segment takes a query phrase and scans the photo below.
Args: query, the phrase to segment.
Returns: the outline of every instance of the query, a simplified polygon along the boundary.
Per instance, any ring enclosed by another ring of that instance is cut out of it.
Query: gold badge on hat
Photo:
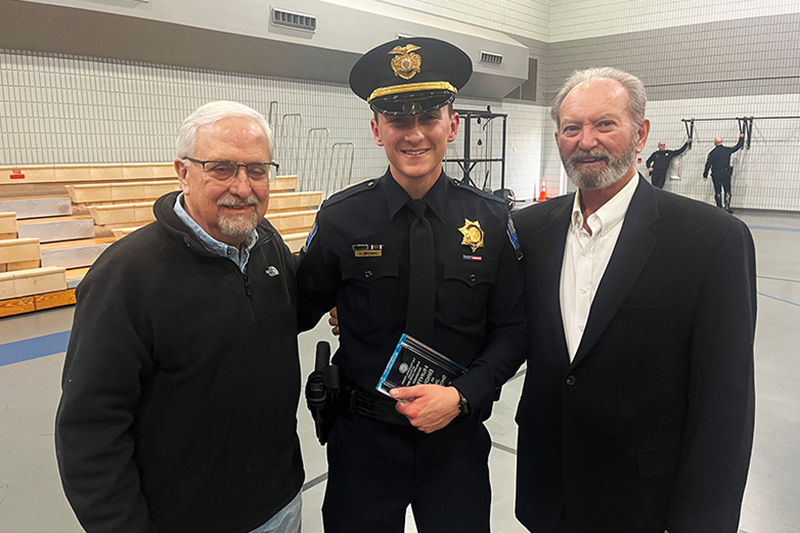
[[[411,79],[420,72],[422,59],[418,54],[412,52],[421,48],[421,47],[411,44],[404,46],[397,46],[388,53],[391,55],[397,55],[391,61],[391,65],[395,75],[407,80]]]
[[[461,244],[469,246],[473,253],[479,248],[484,247],[484,232],[481,227],[479,221],[472,222],[465,218],[465,225],[458,230],[463,234],[463,238]]]

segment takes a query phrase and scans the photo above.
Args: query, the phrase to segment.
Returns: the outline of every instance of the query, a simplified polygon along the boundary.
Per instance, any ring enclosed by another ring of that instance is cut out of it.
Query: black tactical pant
[[[662,190],[666,180],[667,175],[667,171],[665,169],[664,171],[654,170],[651,177],[651,181],[654,186]]]
[[[731,194],[731,181],[732,169],[728,168],[729,169],[712,169],[712,181],[714,186],[715,194],[721,194],[723,187],[727,194]]]
[[[454,422],[434,433],[426,434],[413,427],[392,425],[365,419],[350,413],[343,413],[335,421],[327,447],[329,474],[322,511],[325,533],[403,533],[407,506],[411,505],[417,529],[421,533],[489,533],[491,495],[488,466],[491,439],[483,424],[474,418]]]

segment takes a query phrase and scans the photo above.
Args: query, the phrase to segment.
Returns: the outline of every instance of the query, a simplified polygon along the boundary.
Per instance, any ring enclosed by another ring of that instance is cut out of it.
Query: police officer
[[[652,153],[646,162],[651,178],[652,184],[656,187],[662,189],[665,183],[667,174],[672,158],[681,154],[688,148],[692,141],[690,137],[680,149],[672,151],[666,150],[666,145],[664,141],[658,142],[658,150]]]
[[[333,195],[323,204],[301,255],[298,283],[301,330],[313,327],[324,313],[336,305],[340,324],[340,346],[333,359],[350,383],[346,404],[333,426],[328,441],[328,477],[322,518],[326,533],[403,533],[406,508],[411,505],[419,532],[489,532],[490,490],[487,459],[492,442],[483,424],[500,387],[515,372],[526,355],[521,255],[505,204],[496,197],[454,180],[442,172],[447,143],[456,139],[460,117],[451,109],[456,92],[471,78],[472,62],[464,52],[449,43],[429,38],[407,38],[386,43],[366,53],[354,66],[349,77],[352,90],[372,106],[371,128],[376,144],[384,148],[390,166],[384,175]],[[391,399],[375,389],[402,333],[407,332],[469,370],[449,386],[425,385],[393,389]]]
[[[740,134],[738,142],[733,148],[722,146],[723,139],[717,136],[714,140],[715,148],[708,154],[702,179],[706,180],[710,169],[715,193],[715,198],[716,206],[721,208],[723,207],[722,196],[723,187],[725,191],[724,202],[724,209],[729,213],[734,213],[730,207],[731,197],[731,177],[733,168],[730,164],[730,158],[732,154],[742,148],[744,141],[744,134]]]

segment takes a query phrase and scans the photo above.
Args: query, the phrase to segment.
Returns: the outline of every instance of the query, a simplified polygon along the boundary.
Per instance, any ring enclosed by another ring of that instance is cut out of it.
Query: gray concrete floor
[[[800,359],[797,347],[800,343],[800,215],[746,213],[737,215],[750,225],[757,245],[759,286],[759,312],[756,345],[757,415],[753,460],[742,513],[741,530],[748,533],[800,533]],[[60,353],[0,367],[0,533],[76,533],[82,531],[63,496],[57,472],[53,447],[53,423],[60,392],[60,377],[64,354]],[[492,523],[494,531],[500,533],[525,532],[513,517],[514,466],[516,443],[516,430],[513,417],[523,381],[518,377],[507,385],[491,419],[487,423],[495,444],[490,457],[493,498]],[[304,497],[304,532],[321,532],[320,508],[324,491],[326,466],[324,451],[316,442],[310,417],[302,402],[299,411],[299,428],[307,475]],[[0,360],[9,343],[68,330],[72,322],[73,308],[62,308],[29,315],[0,319]],[[300,337],[303,371],[307,375],[313,364],[314,345],[322,337],[334,341],[324,323]],[[410,519],[406,531],[416,531]]]

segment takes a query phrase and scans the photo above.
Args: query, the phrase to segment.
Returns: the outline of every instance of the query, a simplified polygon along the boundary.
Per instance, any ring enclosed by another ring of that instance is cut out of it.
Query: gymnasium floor
[[[756,346],[757,412],[754,451],[740,528],[743,533],[800,533],[800,353],[800,215],[750,212],[737,215],[750,226],[757,246],[759,307]],[[72,307],[0,319],[0,533],[82,532],[63,495],[57,473],[53,445],[53,420],[60,393],[60,375],[73,311]],[[497,533],[525,532],[513,517],[513,496],[516,431],[513,418],[521,387],[523,369],[505,388],[488,424],[494,444],[490,459],[493,493],[492,530]],[[325,485],[326,464],[323,450],[316,442],[307,409],[302,403],[299,410],[300,430],[307,476],[304,492],[304,532],[321,532],[320,507]],[[300,339],[304,375],[311,371],[315,341],[330,336],[324,322],[315,330],[302,335]],[[410,522],[406,531],[416,531]]]

